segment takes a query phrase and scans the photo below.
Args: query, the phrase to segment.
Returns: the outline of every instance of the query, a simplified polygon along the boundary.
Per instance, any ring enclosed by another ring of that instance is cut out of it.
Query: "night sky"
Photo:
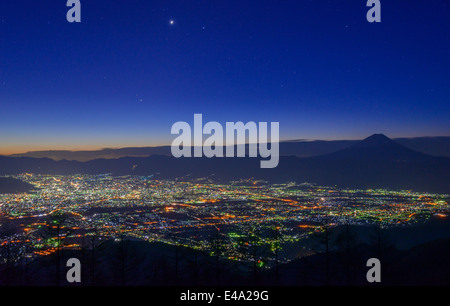
[[[286,0],[280,1],[208,0],[163,1],[151,0],[81,0],[81,23],[67,23],[66,16],[66,0],[1,0],[0,8],[0,154],[40,149],[89,149],[107,147],[169,145],[174,137],[169,130],[176,121],[192,122],[194,113],[202,113],[205,121],[280,121],[281,139],[362,139],[374,133],[383,133],[391,137],[434,136],[450,136],[450,2],[446,0],[382,0],[382,23],[368,23],[366,19],[366,0]]]

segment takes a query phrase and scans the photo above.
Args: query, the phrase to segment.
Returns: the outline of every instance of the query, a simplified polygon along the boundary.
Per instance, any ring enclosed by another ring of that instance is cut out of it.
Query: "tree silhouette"
[[[69,221],[69,217],[65,213],[60,210],[57,210],[50,214],[45,222],[45,226],[41,232],[41,236],[43,237],[45,243],[53,249],[55,250],[53,257],[54,257],[56,271],[55,274],[55,283],[58,287],[60,285],[61,267],[61,250],[67,238],[71,231],[66,227]]]
[[[336,242],[337,250],[341,253],[345,254],[345,265],[346,281],[347,285],[352,285],[352,279],[351,274],[353,259],[354,249],[356,245],[356,235],[350,226],[348,218],[345,222],[341,230],[336,236]]]
[[[4,258],[6,259],[2,263],[5,267],[5,280],[4,278],[5,285],[11,285],[11,275],[13,263],[12,254],[12,243],[14,234],[14,230],[11,223],[10,219],[4,216],[1,226],[1,231],[0,233],[3,241],[1,245],[3,246],[5,255]]]
[[[174,257],[175,261],[175,284],[178,284],[179,278],[178,279],[179,270],[178,272],[179,266],[179,246],[177,242],[174,247],[174,251],[175,255]]]
[[[103,243],[100,239],[100,233],[99,229],[95,226],[91,226],[88,231],[87,234],[87,242],[88,246],[87,247],[90,251],[90,280],[92,285],[96,285],[96,277],[97,255],[97,248]],[[85,236],[84,234],[83,238],[86,239]]]
[[[388,266],[390,263],[389,256],[386,255],[395,248],[389,237],[387,231],[382,228],[380,224],[376,224],[373,228],[369,238],[371,241],[371,245],[375,248],[376,257],[383,263],[384,267]]]
[[[257,225],[249,224],[244,227],[242,235],[238,238],[237,242],[238,246],[237,247],[237,251],[244,256],[244,259],[251,262],[253,278],[254,283],[258,283],[258,272],[259,254],[258,250],[259,244],[261,240],[260,236],[261,232]]]
[[[145,254],[143,249],[133,241],[130,240],[121,228],[119,235],[110,246],[109,250],[104,252],[104,256],[107,256],[106,260],[113,266],[112,271],[114,271],[115,277],[115,283],[124,286],[138,282],[138,280],[130,277],[130,275],[137,275],[139,274],[137,270],[138,265],[142,263]]]
[[[271,249],[275,256],[275,271],[276,285],[279,285],[279,250],[281,250],[281,241],[280,241],[282,236],[280,232],[280,227],[278,226],[273,226],[271,230],[271,237],[273,241],[271,245]]]
[[[120,242],[119,253],[120,273],[120,278],[122,286],[125,286],[126,282],[126,268],[127,252],[127,248],[128,244],[125,239],[125,234],[121,231],[119,240]]]
[[[221,275],[220,266],[220,255],[221,257],[224,250],[225,242],[224,236],[221,234],[219,229],[217,229],[214,233],[212,238],[211,239],[211,244],[212,252],[215,257],[216,273],[216,282],[218,286],[220,282],[220,273]]]
[[[331,227],[329,224],[329,219],[330,218],[326,217],[321,228],[321,231],[316,232],[312,237],[313,241],[313,247],[316,252],[325,254],[325,282],[328,287],[331,283],[330,262],[330,258],[331,250],[334,246],[334,242],[332,239],[333,232]]]

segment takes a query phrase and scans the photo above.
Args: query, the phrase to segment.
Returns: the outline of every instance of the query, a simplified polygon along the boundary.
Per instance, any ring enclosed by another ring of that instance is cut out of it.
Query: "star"
[[[175,23],[175,22],[172,18],[170,21],[169,19],[169,24],[172,25],[176,24]]]

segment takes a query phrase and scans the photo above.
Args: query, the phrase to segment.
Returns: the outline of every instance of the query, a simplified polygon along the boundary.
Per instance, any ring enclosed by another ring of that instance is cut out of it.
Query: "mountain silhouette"
[[[45,151],[32,151],[24,153],[8,155],[13,157],[50,158],[54,160],[74,160],[83,162],[102,158],[107,159],[117,159],[123,157],[146,157],[152,155],[162,155],[171,156],[171,151],[170,146],[159,146],[155,147],[128,147],[111,149],[107,148],[98,150],[84,151],[53,150]],[[310,157],[328,154],[347,148],[360,142],[359,140],[301,140],[292,140],[280,142],[280,155],[287,156]],[[435,156],[445,156],[450,157],[450,137],[417,137],[415,138],[398,138],[394,139],[395,142],[415,151]]]
[[[306,182],[315,183],[321,185],[354,188],[374,188],[407,189],[418,191],[445,193],[450,193],[449,175],[450,171],[450,158],[444,157],[436,157],[417,152],[409,149],[381,134],[375,134],[348,147],[332,153],[314,157],[302,158],[295,156],[281,156],[278,167],[271,169],[260,169],[260,158],[175,158],[171,156],[159,155],[153,155],[146,157],[124,157],[116,159],[97,159],[84,162],[62,160],[58,161],[47,158],[11,157],[0,156],[0,175],[18,174],[23,172],[42,174],[99,174],[110,173],[114,175],[150,175],[158,179],[173,179],[190,180],[198,178],[207,178],[219,181],[237,180],[248,178],[262,179],[270,182],[279,183],[294,181],[301,183]]]
[[[369,137],[346,148],[333,153],[328,154],[316,157],[316,158],[330,160],[352,160],[381,161],[415,162],[422,162],[432,160],[432,156],[412,150],[401,145],[395,141],[382,134],[374,134]]]

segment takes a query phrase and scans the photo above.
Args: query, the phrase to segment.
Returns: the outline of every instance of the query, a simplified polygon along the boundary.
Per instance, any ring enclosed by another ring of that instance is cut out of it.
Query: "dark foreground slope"
[[[0,194],[17,193],[27,192],[33,190],[34,186],[25,182],[13,178],[5,177],[0,177]]]
[[[82,264],[82,279],[81,286],[102,285],[137,286],[157,286],[188,285],[208,286],[221,285],[232,286],[241,285],[322,286],[326,285],[343,286],[349,285],[363,286],[372,285],[366,281],[367,268],[366,263],[369,258],[381,258],[381,285],[389,286],[394,285],[450,285],[450,264],[448,260],[450,253],[450,238],[426,242],[404,251],[392,247],[383,245],[381,249],[375,244],[361,244],[351,247],[351,253],[341,250],[333,250],[328,255],[321,253],[297,259],[289,263],[266,269],[259,268],[255,271],[251,263],[232,261],[221,258],[218,262],[215,256],[184,248],[155,243],[125,240],[124,242],[107,241],[97,249],[94,257],[91,250],[79,251],[61,251],[59,285],[73,285],[66,282],[66,261],[70,258],[79,258]],[[56,271],[57,257],[53,255],[39,258],[23,266],[13,266],[8,274],[5,265],[0,266],[0,285],[11,285],[53,286],[58,284]],[[5,277],[10,274],[8,281]]]
[[[402,286],[450,285],[450,264],[448,260],[450,253],[450,239],[440,239],[418,245],[410,249],[401,251],[392,247],[383,247],[381,253],[376,245],[361,244],[351,248],[350,255],[344,250],[331,252],[328,256],[328,273],[327,269],[327,256],[323,253],[301,258],[279,267],[279,284],[287,286],[303,285],[310,286],[334,285],[338,286],[355,285],[360,286],[371,285],[367,282],[366,274],[369,269],[366,265],[368,258],[380,258],[381,266],[381,285],[389,286],[393,285]],[[266,271],[264,276],[265,280],[273,277],[274,271]]]

